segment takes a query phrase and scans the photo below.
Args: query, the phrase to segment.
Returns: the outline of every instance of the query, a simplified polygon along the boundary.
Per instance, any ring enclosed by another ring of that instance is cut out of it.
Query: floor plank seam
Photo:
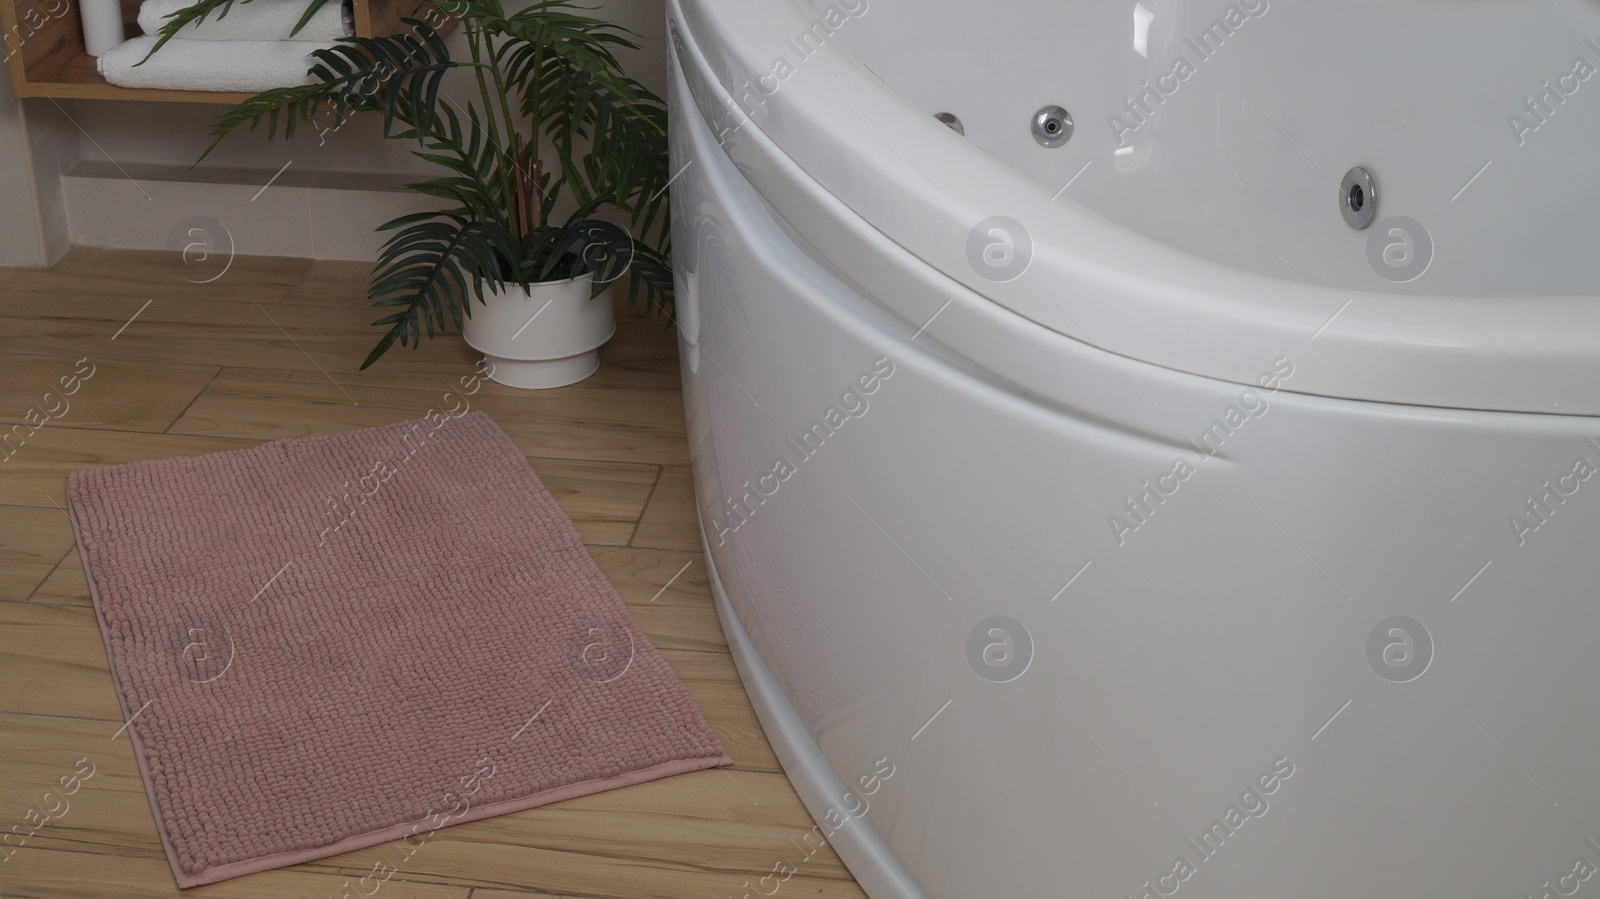
[[[655,478],[628,540],[627,546],[632,547],[644,520],[648,512],[663,479],[665,466],[658,464]]]
[[[21,605],[37,607],[68,609],[88,609],[92,607],[87,603],[56,602],[43,600],[21,599],[0,599],[0,603],[5,603],[11,605]]]
[[[49,571],[45,575],[32,589],[22,601],[28,603],[32,603],[34,597],[38,592],[50,579],[75,549],[75,543],[70,545]],[[38,603],[45,605],[58,605],[54,603]]]
[[[305,258],[306,264],[300,269],[299,273],[291,284],[288,285],[282,297],[279,302],[280,304],[285,300],[292,296],[299,287],[304,283],[306,278],[315,267],[318,260],[314,258]],[[304,257],[290,257],[298,259]]]
[[[57,846],[33,844],[23,847],[17,851],[23,852],[29,849],[37,851],[64,854],[72,854],[141,860],[164,859],[164,856],[149,855],[125,852],[102,851],[87,849],[68,848]]]
[[[88,855],[101,857],[166,862],[165,852],[160,850],[148,854],[137,852],[117,852],[105,850],[72,848],[60,846],[34,844],[23,847],[19,851],[33,850],[70,855]],[[293,866],[274,870],[330,878],[351,876],[355,873],[364,873],[367,869],[356,866],[325,866],[313,863],[302,866]],[[383,882],[406,883],[418,885],[475,889],[480,887],[459,881],[391,875]],[[353,868],[351,872],[343,871],[344,867]]]
[[[171,433],[171,429],[184,417],[193,406],[210,388],[220,374],[225,370],[227,366],[218,366],[212,374],[185,406],[168,424],[160,433],[164,435]]]
[[[35,718],[60,719],[101,723],[121,724],[122,720],[118,718],[100,718],[88,716],[70,715],[55,713],[50,713],[0,710],[0,716],[13,715]]]

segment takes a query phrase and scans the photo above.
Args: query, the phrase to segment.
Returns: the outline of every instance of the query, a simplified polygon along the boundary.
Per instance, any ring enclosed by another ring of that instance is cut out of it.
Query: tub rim
[[[1304,363],[1294,391],[1332,397],[1449,408],[1570,415],[1600,415],[1600,395],[1588,389],[1600,352],[1600,297],[1457,298],[1352,291],[1288,281],[1224,266],[1128,230],[1071,201],[1056,200],[1040,186],[910,106],[833,40],[825,43],[769,94],[759,89],[763,51],[812,24],[795,2],[752,7],[740,0],[667,0],[671,51],[716,87],[714,98],[689,78],[695,102],[727,153],[780,215],[808,241],[816,232],[788,214],[776,184],[801,174],[883,236],[970,292],[1042,328],[1112,354],[1192,374],[1249,385],[1262,359],[1287,354]],[[998,211],[1025,223],[1035,250],[1028,268],[1011,281],[987,281],[965,260],[969,226]],[[867,251],[829,254],[827,261],[848,276],[877,262]]]

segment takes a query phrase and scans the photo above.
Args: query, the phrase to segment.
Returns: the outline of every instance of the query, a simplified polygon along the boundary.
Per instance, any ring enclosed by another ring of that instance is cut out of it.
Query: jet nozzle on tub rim
[[[1354,166],[1346,173],[1339,188],[1339,208],[1346,223],[1356,230],[1366,229],[1375,219],[1379,197],[1378,188],[1371,172],[1363,166]]]

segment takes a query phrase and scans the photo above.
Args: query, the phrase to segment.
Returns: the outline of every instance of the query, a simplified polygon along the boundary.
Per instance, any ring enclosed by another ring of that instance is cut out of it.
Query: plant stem
[[[484,74],[484,66],[481,56],[478,30],[469,26],[466,30],[469,48],[473,60],[476,78],[492,145],[504,152],[505,145],[500,140],[497,118]],[[513,235],[520,241],[522,232],[515,207],[516,199],[510,168],[502,164],[498,169],[507,221]],[[517,260],[505,260],[514,266]]]
[[[498,64],[498,57],[490,34],[485,33],[484,37],[486,53],[489,61],[489,66],[506,126],[510,145],[510,157],[516,170],[517,203],[528,202],[534,204],[534,208],[542,212],[542,203],[537,202],[538,198],[524,189],[524,184],[531,183],[536,193],[538,186],[536,178],[537,167],[524,173],[521,140],[521,136],[516,127],[516,121],[511,112],[502,73]],[[532,149],[530,160],[537,155],[538,133],[536,128],[530,138]],[[542,213],[534,220],[537,228],[543,226]],[[520,229],[522,216],[517,216]]]
[[[544,120],[542,102],[543,95],[544,49],[543,39],[534,43],[534,60],[528,90],[532,99],[532,136],[534,155],[538,154],[540,137]],[[544,196],[541,191],[539,206],[538,221],[541,230],[546,224]],[[537,177],[543,178],[542,161],[536,167]]]

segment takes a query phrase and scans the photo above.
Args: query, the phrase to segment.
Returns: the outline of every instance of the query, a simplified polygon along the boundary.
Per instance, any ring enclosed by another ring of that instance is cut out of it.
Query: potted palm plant
[[[356,113],[380,114],[385,138],[415,142],[414,155],[442,167],[440,175],[407,186],[443,202],[440,209],[403,216],[378,226],[389,233],[372,275],[368,296],[387,313],[373,323],[388,328],[361,366],[366,369],[395,343],[415,346],[422,337],[455,329],[486,356],[494,379],[514,386],[553,387],[583,379],[598,367],[598,350],[615,328],[605,288],[626,272],[629,307],[642,296],[649,308],[670,314],[673,296],[668,251],[666,111],[660,99],[622,72],[613,51],[636,46],[626,30],[584,14],[568,0],[543,0],[509,14],[499,0],[424,0],[429,19],[404,19],[410,30],[390,37],[343,39],[335,48],[314,50],[309,84],[265,91],[229,109],[215,122],[212,146],[242,126],[264,126],[269,138],[319,120],[338,127]],[[201,0],[163,28],[162,41],[184,25],[230,5],[236,0]],[[455,60],[436,27],[450,16],[460,21],[469,59]],[[445,76],[459,68],[473,87],[464,102],[446,89]],[[556,212],[563,196],[571,199],[564,214]],[[303,21],[327,0],[314,0]]]

